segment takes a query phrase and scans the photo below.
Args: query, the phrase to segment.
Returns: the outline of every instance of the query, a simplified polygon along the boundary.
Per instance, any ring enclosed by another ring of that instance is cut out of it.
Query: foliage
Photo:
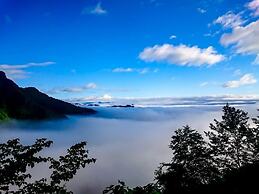
[[[214,120],[215,124],[210,124],[211,131],[205,132],[205,133],[209,139],[209,143],[212,150],[213,156],[217,162],[218,168],[224,171],[226,170],[230,170],[234,168],[239,168],[244,165],[252,163],[256,160],[255,153],[258,148],[255,144],[258,139],[258,132],[251,127],[248,122],[249,120],[248,113],[242,110],[227,105],[223,107],[223,112],[222,121]]]
[[[88,159],[88,150],[85,150],[86,142],[82,142],[75,145],[68,149],[66,156],[60,156],[58,160],[50,157],[43,157],[39,155],[39,152],[46,148],[50,147],[53,142],[46,139],[37,139],[35,143],[29,146],[25,146],[21,144],[19,139],[13,139],[15,140],[10,140],[6,143],[0,144],[0,193],[12,193],[16,194],[31,193],[72,193],[65,188],[64,182],[66,182],[73,178],[79,168],[96,161],[95,159]],[[34,168],[36,164],[40,163],[50,163],[49,168],[53,171],[49,179],[43,178],[34,182],[28,182],[33,176],[27,172],[29,168]],[[14,191],[10,188],[15,188]]]
[[[207,188],[214,191],[214,193],[227,193],[225,194],[234,193],[255,193],[256,190],[258,190],[259,167],[259,163],[257,162],[252,163],[254,164],[247,164],[241,167],[236,169],[232,169],[231,171],[227,172],[216,187],[212,188],[212,189],[209,187]]]
[[[198,186],[202,185],[207,184],[217,177],[218,172],[212,161],[213,159],[210,154],[210,150],[208,147],[201,134],[187,126],[186,126],[175,131],[175,135],[172,136],[171,142],[169,146],[173,150],[173,155],[171,163],[162,163],[158,170],[156,172],[156,179],[163,189],[163,193],[169,193],[173,192],[178,193],[186,192],[193,189]]]
[[[258,117],[252,119],[255,126],[255,127],[252,128],[253,131],[252,132],[253,136],[250,139],[252,142],[253,156],[258,162],[259,158],[259,116],[256,116]],[[259,109],[258,110],[259,112]]]
[[[2,109],[0,109],[0,121],[3,120],[8,120],[9,118],[5,111]]]
[[[136,187],[132,189],[127,186],[126,185],[123,181],[118,181],[118,185],[112,185],[106,188],[103,192],[103,194],[161,194],[161,193],[157,185],[153,184],[149,184],[145,186],[141,187]]]

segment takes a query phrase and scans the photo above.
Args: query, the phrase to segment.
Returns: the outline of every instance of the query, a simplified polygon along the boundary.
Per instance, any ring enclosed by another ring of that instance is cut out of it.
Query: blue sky
[[[224,95],[258,95],[259,63],[259,0],[183,0],[179,1],[167,0],[104,0],[100,1],[90,0],[0,0],[0,70],[4,70],[10,78],[14,79],[21,87],[34,86],[54,97],[65,99],[80,98],[88,99],[92,98],[101,99],[133,97],[149,98],[154,97],[170,97]]]

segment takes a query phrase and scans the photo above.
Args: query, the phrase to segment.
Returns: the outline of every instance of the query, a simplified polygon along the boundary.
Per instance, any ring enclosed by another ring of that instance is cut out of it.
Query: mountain
[[[0,71],[0,120],[5,118],[24,119],[43,119],[64,118],[68,115],[84,115],[93,114],[97,112],[92,109],[79,107],[63,101],[50,97],[47,95],[32,87],[25,88],[21,88],[17,85],[11,80],[7,78],[4,72]]]

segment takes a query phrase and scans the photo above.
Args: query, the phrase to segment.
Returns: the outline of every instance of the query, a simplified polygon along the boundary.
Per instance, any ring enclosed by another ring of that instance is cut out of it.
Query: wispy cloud
[[[204,87],[209,85],[209,82],[202,82],[200,85],[200,87]]]
[[[172,35],[168,38],[171,39],[176,39],[178,37],[176,35]]]
[[[98,2],[96,6],[91,8],[89,7],[84,8],[82,12],[82,14],[87,14],[102,15],[107,14],[107,10],[105,10],[102,6],[101,2]]]
[[[118,67],[120,68],[115,68],[111,71],[115,73],[129,73],[136,72],[140,74],[144,74],[153,72],[154,73],[158,72],[160,70],[156,68],[155,69],[145,68],[126,68]]]
[[[173,64],[183,66],[196,66],[211,65],[215,64],[224,60],[225,58],[223,55],[219,54],[215,51],[213,47],[209,47],[204,49],[199,48],[198,46],[194,46],[190,47],[183,44],[176,46],[169,44],[165,44],[161,45],[156,45],[152,47],[148,47],[146,48],[140,53],[139,58],[147,62],[164,62],[169,64]]]
[[[240,69],[238,69],[234,71],[233,74],[235,76],[240,76],[242,73]]]
[[[56,63],[54,62],[47,61],[49,62],[33,63],[35,62],[25,64],[17,65],[4,64],[0,64],[0,71],[4,71],[7,75],[9,77],[18,79],[22,79],[27,77],[29,73],[25,70],[32,67],[41,67],[48,66]]]
[[[235,54],[256,55],[256,59],[254,60],[253,64],[258,64],[259,62],[258,58],[259,54],[259,20],[251,20],[253,19],[245,17],[245,13],[247,13],[247,9],[252,10],[254,16],[259,16],[259,0],[252,0],[244,6],[247,8],[237,14],[230,11],[214,20],[213,24],[221,24],[224,29],[229,28],[233,31],[225,33],[221,36],[220,41],[222,45],[227,47],[230,46],[234,50]],[[248,18],[245,20],[241,18]]]
[[[54,88],[50,90],[47,91],[47,93],[51,94],[66,93],[78,93],[91,89],[96,89],[97,87],[98,86],[94,83],[89,83],[83,86],[74,87],[60,88]]]
[[[197,8],[197,11],[202,14],[206,13],[208,11],[202,8]]]
[[[89,96],[77,98],[66,99],[66,101],[81,103],[86,102],[94,102],[105,101],[109,101],[113,100],[113,97],[109,94],[104,94],[100,96]]]
[[[221,44],[225,46],[233,46],[233,47],[237,54],[253,54],[258,55],[259,53],[259,20],[256,21],[251,23],[247,25],[242,27],[240,26],[233,29],[231,33],[227,33],[223,34],[220,40]]]
[[[242,25],[246,22],[241,18],[240,14],[234,14],[234,13],[230,11],[225,14],[219,17],[215,20],[214,21],[213,23],[216,24],[220,24],[225,28],[234,28]]]
[[[126,72],[132,72],[135,70],[132,68],[116,68],[112,70],[112,72],[119,73],[126,73],[124,72],[128,73]]]
[[[202,87],[215,86],[217,86],[222,85],[217,81],[207,81],[200,83],[200,85],[198,86]]]
[[[214,32],[205,33],[204,36],[207,37],[214,37],[220,33],[220,30],[218,30]]]
[[[223,84],[223,87],[228,88],[236,88],[247,85],[251,85],[257,83],[257,81],[255,77],[251,74],[246,74],[242,76],[239,80],[234,80],[226,82],[228,83]]]
[[[250,2],[247,4],[247,7],[254,12],[253,15],[255,16],[259,16],[259,0],[254,0]]]

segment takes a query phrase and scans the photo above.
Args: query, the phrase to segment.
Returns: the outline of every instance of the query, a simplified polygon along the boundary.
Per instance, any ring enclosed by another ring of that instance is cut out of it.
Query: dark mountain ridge
[[[71,104],[51,97],[41,92],[37,89],[33,87],[21,88],[11,80],[7,78],[4,72],[0,71],[0,113],[7,115],[9,118],[20,119],[45,119],[66,118],[66,115],[84,115],[93,114],[97,112],[92,109],[79,107]]]

